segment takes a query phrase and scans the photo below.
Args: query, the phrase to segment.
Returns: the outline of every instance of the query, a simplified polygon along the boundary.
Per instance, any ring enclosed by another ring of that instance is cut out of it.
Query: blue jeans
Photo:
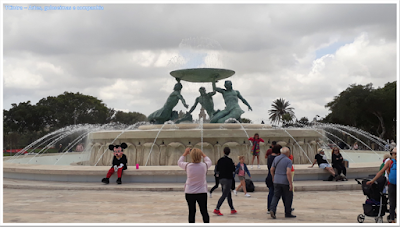
[[[270,210],[271,205],[273,197],[274,197],[274,187],[269,187],[268,202],[268,206],[267,204],[268,210]]]
[[[228,203],[229,207],[230,205],[231,210],[234,210],[231,193],[232,179],[229,179],[223,178],[218,181],[220,182],[222,189],[222,195],[218,201],[216,208],[216,210],[219,210],[222,204],[227,197]]]
[[[396,202],[396,184],[389,184],[388,189],[389,208],[390,220],[395,220],[395,216]]]

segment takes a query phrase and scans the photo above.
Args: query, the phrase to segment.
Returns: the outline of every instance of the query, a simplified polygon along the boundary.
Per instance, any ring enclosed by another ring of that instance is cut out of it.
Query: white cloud
[[[102,13],[59,14],[54,12],[34,13],[4,11],[4,38],[3,101],[4,109],[9,109],[12,103],[26,102],[28,98],[33,103],[45,97],[59,95],[65,91],[78,92],[100,98],[110,108],[140,112],[147,115],[162,107],[176,82],[169,72],[192,64],[196,66],[222,67],[234,70],[236,74],[229,79],[233,81],[233,88],[240,91],[253,108],[252,112],[247,111],[247,107],[239,101],[239,105],[247,112],[242,116],[257,121],[268,121],[268,112],[274,99],[283,98],[291,103],[298,118],[305,116],[310,120],[316,115],[324,116],[329,112],[324,106],[352,83],[363,84],[372,83],[375,88],[397,79],[396,64],[396,5],[384,4],[331,4],[327,5],[261,4],[186,4],[143,4],[117,5],[109,4]],[[183,81],[182,95],[190,107],[198,95],[198,87],[203,86],[211,92],[211,83],[190,83]],[[338,44],[346,44],[322,57],[316,56],[316,51]],[[224,109],[224,100],[220,93],[214,96],[215,109]],[[188,54],[186,44],[198,45],[195,51],[207,49],[195,56]],[[179,101],[176,110],[186,110]],[[196,118],[200,106],[193,112]],[[223,88],[223,80],[216,85]]]
[[[13,89],[11,88],[30,89],[39,89],[40,87],[45,85],[44,81],[41,75],[32,73],[27,69],[21,68],[11,68],[7,67],[6,72],[4,78],[4,86]]]
[[[107,102],[107,101],[112,100],[119,99],[122,95],[124,98],[122,99],[129,99],[133,97],[141,92],[142,87],[140,86],[138,81],[130,81],[119,79],[117,79],[114,84],[105,87],[100,89],[99,98]]]

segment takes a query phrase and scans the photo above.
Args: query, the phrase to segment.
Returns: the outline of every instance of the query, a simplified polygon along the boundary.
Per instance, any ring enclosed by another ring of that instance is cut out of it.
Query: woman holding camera
[[[185,195],[189,210],[189,223],[195,223],[196,201],[199,205],[201,214],[202,214],[204,224],[205,223],[209,223],[209,217],[207,209],[207,187],[206,176],[208,168],[212,165],[212,161],[199,149],[195,148],[194,149],[186,148],[185,151],[178,161],[178,166],[185,170],[187,173],[187,179],[185,185]],[[189,154],[193,162],[185,162],[185,156]],[[200,162],[203,156],[204,162]]]

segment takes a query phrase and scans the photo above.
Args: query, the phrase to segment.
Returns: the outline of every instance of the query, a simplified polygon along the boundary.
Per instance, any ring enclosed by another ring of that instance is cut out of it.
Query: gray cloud
[[[221,44],[220,60],[225,67],[237,72],[231,79],[235,88],[240,91],[254,109],[248,113],[246,105],[240,104],[246,112],[243,116],[256,121],[267,120],[271,102],[277,98],[284,98],[292,104],[298,118],[305,116],[311,120],[316,114],[323,116],[329,112],[324,105],[353,83],[371,83],[377,87],[396,80],[396,4],[194,4],[103,4],[104,11],[17,11],[3,10],[4,30],[3,109],[9,109],[11,104],[30,100],[34,103],[42,98],[61,94],[65,91],[82,93],[100,98],[111,108],[142,112],[147,115],[161,107],[172,90],[175,80],[168,73],[176,68],[167,63],[179,54],[179,45],[183,39],[206,37]],[[182,93],[190,106],[198,95],[198,86],[205,86],[210,92],[212,84],[191,84],[185,81]],[[328,57],[316,58],[316,51],[334,42],[346,43]],[[217,94],[214,98],[216,109],[224,109],[224,103],[221,95]],[[176,110],[186,110],[181,104],[177,104]],[[223,87],[223,80],[217,85]]]

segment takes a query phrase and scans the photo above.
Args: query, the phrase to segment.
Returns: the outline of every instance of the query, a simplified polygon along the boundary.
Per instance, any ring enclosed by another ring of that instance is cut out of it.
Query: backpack
[[[251,179],[245,179],[246,191],[249,192],[253,192],[255,191],[255,187]]]
[[[390,169],[389,178],[388,176],[390,184],[396,184],[397,182],[397,171],[396,173],[397,169],[397,163],[395,159],[392,159],[393,163],[391,165]]]

